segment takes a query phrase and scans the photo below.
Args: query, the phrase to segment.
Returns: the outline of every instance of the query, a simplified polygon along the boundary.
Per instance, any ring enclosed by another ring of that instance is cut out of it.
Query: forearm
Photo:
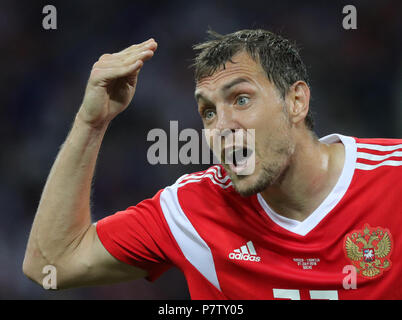
[[[155,40],[151,39],[140,44],[131,46],[117,53],[102,55],[92,68],[81,107],[65,142],[62,146],[51,169],[44,188],[34,220],[28,242],[23,265],[24,274],[40,284],[43,277],[42,270],[45,265],[52,265],[57,268],[58,278],[58,285],[67,286],[85,284],[95,280],[102,282],[109,276],[109,267],[113,266],[112,278],[132,278],[133,268],[119,262],[107,252],[98,239],[95,227],[91,225],[90,202],[91,187],[97,158],[103,137],[110,121],[127,108],[134,95],[139,72],[145,62],[152,57],[157,46]]]
[[[91,185],[95,169],[96,161],[107,125],[94,129],[86,124],[77,116],[70,132],[59,152],[48,177],[41,197],[32,228],[29,240],[25,259],[31,259],[30,264],[35,263],[32,259],[36,259],[49,264],[56,264],[57,260],[70,251],[79,243],[80,238],[91,224],[90,207],[90,201]]]

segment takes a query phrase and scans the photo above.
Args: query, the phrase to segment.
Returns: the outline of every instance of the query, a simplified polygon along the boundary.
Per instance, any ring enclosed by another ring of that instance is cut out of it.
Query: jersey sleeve
[[[148,273],[147,279],[153,281],[172,266],[166,252],[172,249],[172,242],[170,238],[160,205],[160,195],[163,190],[160,190],[153,198],[147,199],[134,206],[128,207],[126,210],[117,212],[98,221],[96,225],[97,234],[101,242],[107,251],[118,260],[133,266],[146,270]]]

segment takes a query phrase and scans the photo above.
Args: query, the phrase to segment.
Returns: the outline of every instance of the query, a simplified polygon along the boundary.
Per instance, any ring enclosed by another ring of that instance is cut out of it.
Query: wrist
[[[101,121],[93,122],[86,120],[84,115],[79,111],[78,111],[75,117],[75,119],[74,123],[80,126],[81,127],[86,127],[90,130],[96,132],[96,131],[103,132],[106,130],[109,125],[110,121]]]

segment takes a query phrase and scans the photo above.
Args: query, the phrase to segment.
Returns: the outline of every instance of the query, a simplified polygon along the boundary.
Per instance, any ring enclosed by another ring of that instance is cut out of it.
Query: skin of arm
[[[23,272],[30,279],[41,285],[44,277],[42,270],[47,265],[53,265],[57,271],[57,289],[119,282],[146,276],[147,272],[119,261],[112,256],[102,245],[96,233],[96,225],[91,222],[90,202],[91,185],[93,178],[97,159],[103,138],[112,119],[128,107],[134,95],[139,72],[145,62],[152,57],[157,47],[157,43],[152,39],[137,45],[134,45],[114,54],[105,54],[94,64],[88,82],[82,105],[76,115],[71,129],[57,156],[46,181],[30,233],[23,263]]]

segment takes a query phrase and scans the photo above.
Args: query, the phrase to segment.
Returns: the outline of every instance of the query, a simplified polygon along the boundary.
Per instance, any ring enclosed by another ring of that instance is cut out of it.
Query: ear
[[[296,81],[290,88],[285,98],[288,108],[289,118],[292,124],[304,123],[304,120],[309,110],[310,90],[307,84],[303,81]]]

